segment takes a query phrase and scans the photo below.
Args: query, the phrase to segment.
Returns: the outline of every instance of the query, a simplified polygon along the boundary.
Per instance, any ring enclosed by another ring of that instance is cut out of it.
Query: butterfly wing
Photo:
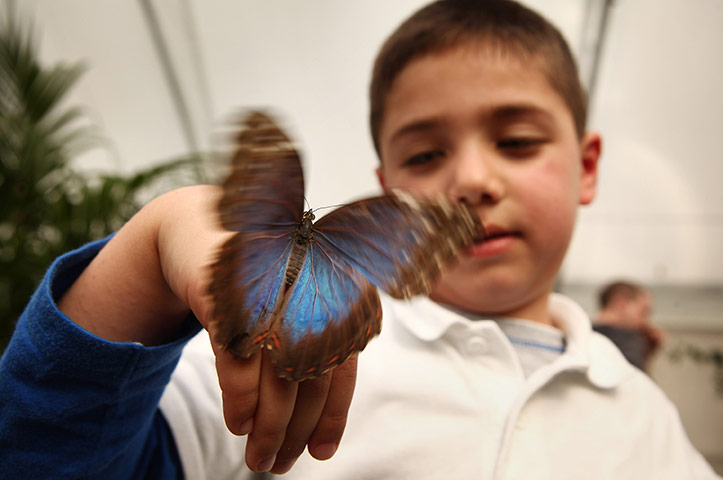
[[[223,227],[239,232],[224,245],[213,267],[213,278],[209,289],[214,301],[215,340],[244,359],[264,345],[269,348],[279,375],[294,380],[318,376],[362,349],[381,329],[381,310],[376,285],[399,299],[429,292],[444,263],[480,235],[481,228],[475,216],[467,209],[444,199],[421,200],[400,192],[354,203],[330,213],[312,227],[313,237],[300,239],[297,235],[303,211],[303,176],[298,155],[285,135],[263,113],[247,116],[245,129],[239,134],[237,151],[232,161],[232,172],[223,185],[223,194],[218,207]],[[296,278],[289,280],[289,271],[297,272]]]
[[[259,112],[251,112],[244,120],[244,127],[237,136],[233,156],[231,160],[231,172],[223,184],[223,194],[218,206],[222,225],[229,230],[255,234],[277,229],[292,230],[301,222],[304,204],[304,184],[302,167],[298,153],[289,139],[269,117]]]
[[[212,331],[216,342],[226,346],[239,357],[246,358],[258,350],[265,341],[283,292],[285,270],[291,251],[294,234],[303,214],[303,175],[299,156],[286,135],[264,114],[255,111],[245,118],[244,127],[236,137],[235,152],[231,161],[231,172],[223,184],[223,192],[218,205],[218,211],[223,227],[238,233],[224,244],[218,257],[212,267],[212,278],[209,291],[213,298],[214,307]]]
[[[273,332],[276,342],[271,348],[278,375],[295,380],[316,376],[341,363],[354,353],[363,349],[371,338],[381,330],[382,313],[376,285],[399,299],[429,292],[444,264],[480,236],[481,226],[475,215],[467,208],[445,198],[419,199],[400,191],[390,195],[363,200],[337,209],[315,223],[304,262],[282,310],[283,320],[274,322]]]
[[[309,244],[299,275],[289,291],[279,320],[275,322],[272,330],[273,342],[267,343],[278,375],[294,381],[319,376],[347,359],[350,355],[363,349],[371,338],[381,331],[381,307],[377,291],[362,274],[342,258],[328,251],[313,239]]]
[[[326,250],[343,258],[366,277],[369,281],[395,298],[408,298],[415,295],[428,294],[440,274],[443,266],[454,258],[460,251],[482,235],[484,231],[476,215],[465,206],[443,197],[422,199],[401,191],[395,191],[388,195],[358,201],[335,210],[319,220],[316,225],[315,240],[327,244]]]
[[[242,358],[247,358],[258,351],[266,341],[275,317],[283,290],[284,275],[292,244],[292,234],[283,233],[274,237],[237,234],[230,238],[222,247],[217,260],[212,267],[212,279],[209,291],[213,297],[214,307],[212,324],[209,329],[213,333],[215,342],[226,347],[233,353]]]

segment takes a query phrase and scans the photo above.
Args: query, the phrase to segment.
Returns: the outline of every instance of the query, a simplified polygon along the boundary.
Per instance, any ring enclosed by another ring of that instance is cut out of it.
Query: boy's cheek
[[[556,238],[564,239],[569,236],[574,228],[578,205],[569,191],[565,194],[561,190],[557,195],[549,194],[542,197],[531,195],[521,201],[521,206],[524,210],[523,216],[530,233],[535,232],[542,242],[549,242]]]
[[[424,196],[438,193],[440,191],[434,187],[433,182],[426,178],[413,176],[406,174],[402,171],[394,171],[381,167],[376,170],[378,182],[383,190],[387,191],[391,189],[399,189],[407,191],[417,195]]]

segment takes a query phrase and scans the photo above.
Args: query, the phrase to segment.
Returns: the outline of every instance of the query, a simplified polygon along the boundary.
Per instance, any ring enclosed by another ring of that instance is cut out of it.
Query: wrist
[[[157,245],[158,231],[163,214],[154,200],[126,223],[98,254],[60,300],[57,305],[69,318],[83,328],[104,339],[120,342],[137,342],[147,346],[163,344],[175,338],[189,310],[170,289],[162,273]]]

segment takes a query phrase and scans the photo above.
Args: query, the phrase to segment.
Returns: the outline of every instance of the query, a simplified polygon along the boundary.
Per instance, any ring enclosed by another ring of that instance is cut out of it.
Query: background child
[[[471,248],[454,268],[448,271],[429,297],[406,303],[384,298],[384,330],[361,355],[357,385],[344,443],[329,463],[303,457],[288,475],[304,478],[716,478],[688,441],[673,407],[647,377],[629,365],[609,341],[592,332],[589,319],[577,305],[551,291],[573,229],[578,204],[587,204],[595,197],[600,137],[585,131],[585,103],[569,50],[556,30],[534,13],[510,1],[446,1],[431,4],[412,16],[388,40],[376,61],[371,90],[372,134],[382,161],[378,174],[384,188],[402,187],[423,194],[443,192],[476,209],[493,238]],[[356,366],[353,360],[317,381],[294,384],[276,378],[261,357],[242,362],[215,348],[220,395],[207,339],[188,309],[206,326],[210,309],[205,291],[209,258],[228,233],[216,230],[212,208],[217,191],[209,186],[174,191],[150,203],[108,242],[91,245],[56,262],[23,317],[2,362],[0,456],[14,476],[162,478],[178,476],[180,464],[187,479],[241,477],[244,459],[256,471],[287,472],[306,444],[316,458],[330,458],[338,445],[352,393]],[[224,422],[233,433],[248,434],[248,443],[225,432]],[[174,371],[183,345],[195,334]],[[72,321],[56,311],[53,300]]]
[[[593,328],[613,341],[629,362],[644,371],[648,370],[650,362],[658,350],[664,338],[664,332],[653,325],[651,319],[651,314],[653,307],[653,298],[650,292],[641,285],[626,281],[618,280],[601,287],[598,297],[599,311],[594,321]]]

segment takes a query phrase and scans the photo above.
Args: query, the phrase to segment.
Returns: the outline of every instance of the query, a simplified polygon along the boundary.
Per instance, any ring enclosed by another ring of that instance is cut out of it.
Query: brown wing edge
[[[236,234],[227,240],[219,250],[217,258],[211,265],[211,280],[207,290],[213,301],[212,319],[209,323],[208,328],[213,343],[229,351],[242,359],[248,358],[260,350],[262,342],[254,344],[253,340],[259,335],[249,332],[249,312],[244,309],[243,293],[233,286],[238,284],[234,267],[238,254],[239,249],[243,248],[243,239],[241,234]],[[256,330],[269,331],[268,321],[266,326],[262,325]]]
[[[267,341],[266,346],[271,350],[272,358],[278,376],[293,381],[301,381],[307,379],[320,377],[347,360],[350,356],[363,350],[371,339],[381,332],[382,322],[382,312],[381,303],[376,288],[361,275],[357,274],[363,290],[361,298],[349,314],[347,322],[332,322],[324,333],[309,340],[302,349],[287,349],[283,352],[275,348],[275,341]],[[288,340],[279,337],[279,341],[288,345]],[[279,325],[279,320],[272,323]],[[337,346],[332,351],[330,346]]]
[[[239,230],[239,224],[246,221],[247,211],[243,214],[243,205],[260,202],[275,203],[297,222],[301,220],[300,215],[303,210],[304,182],[300,155],[293,143],[269,115],[260,111],[251,111],[238,118],[238,131],[234,136],[230,163],[230,171],[222,183],[223,193],[218,202],[217,209],[221,223],[228,230]]]
[[[402,268],[396,282],[383,288],[390,296],[399,299],[407,299],[417,295],[428,295],[442,273],[442,269],[456,259],[461,251],[485,235],[484,227],[476,214],[464,204],[456,202],[442,195],[433,198],[419,197],[402,190],[393,190],[389,195],[395,202],[408,211],[410,215],[423,217],[422,223],[428,247],[418,250],[406,268]]]

